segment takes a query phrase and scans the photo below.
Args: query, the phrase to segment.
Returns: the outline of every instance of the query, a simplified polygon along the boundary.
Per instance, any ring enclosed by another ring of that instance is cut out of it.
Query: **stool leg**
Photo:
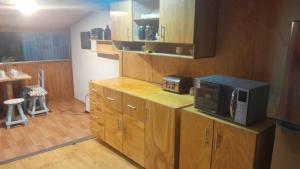
[[[29,110],[32,117],[35,117],[36,107],[36,105],[37,97],[32,97],[30,103],[30,110]]]
[[[10,128],[12,122],[12,118],[14,107],[13,105],[9,105],[8,107],[7,118],[6,124],[8,129]]]
[[[21,104],[18,104],[17,106],[19,113],[21,117],[21,120],[24,121],[24,125],[27,125],[28,121],[28,120],[24,113],[22,109]]]

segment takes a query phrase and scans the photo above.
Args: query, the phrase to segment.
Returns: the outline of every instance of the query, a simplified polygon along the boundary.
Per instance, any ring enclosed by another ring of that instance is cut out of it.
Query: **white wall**
[[[90,50],[81,49],[80,36],[80,32],[87,31],[93,28],[100,27],[105,28],[106,24],[110,24],[109,15],[109,11],[99,11],[82,19],[82,20],[75,24],[71,28],[71,37],[72,59],[73,68],[74,90],[75,98],[85,102],[85,97],[88,92],[88,82],[91,80],[98,80],[112,78],[119,76],[119,61],[100,57],[97,56],[97,53]]]

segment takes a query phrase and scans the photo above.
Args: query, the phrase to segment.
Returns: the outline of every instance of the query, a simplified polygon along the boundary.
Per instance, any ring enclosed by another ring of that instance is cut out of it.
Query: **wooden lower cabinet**
[[[174,169],[176,164],[175,163],[175,142],[176,138],[175,134],[175,124],[176,114],[174,109],[155,103],[151,102],[147,102],[146,105],[147,112],[146,114],[145,135],[145,169]]]
[[[111,146],[117,150],[121,152],[122,152],[123,148],[123,128],[122,126],[123,118],[121,113],[106,107],[104,107],[105,121],[105,137],[104,141]]]
[[[181,117],[181,128],[180,133],[181,131],[180,142],[180,169],[210,169],[211,163],[211,154],[212,154],[211,150],[213,143],[213,130],[214,132],[213,124],[214,124],[213,120],[194,114],[195,113],[182,112]]]
[[[187,108],[182,111],[181,127],[180,160],[180,169],[269,169],[272,155],[272,149],[274,141],[274,133],[275,125],[273,120],[267,120],[262,122],[254,126],[249,127],[239,126],[199,112],[193,108]]]
[[[145,150],[144,141],[145,143],[144,132],[145,128],[144,126],[144,122],[138,120],[134,118],[124,114],[123,118],[124,122],[123,147],[123,153],[131,159],[133,160],[142,166],[144,166],[144,156]]]
[[[212,157],[212,169],[253,169],[255,154],[256,139],[256,135],[238,128],[228,126],[227,124],[223,124],[219,122],[215,122],[214,135],[214,143]]]

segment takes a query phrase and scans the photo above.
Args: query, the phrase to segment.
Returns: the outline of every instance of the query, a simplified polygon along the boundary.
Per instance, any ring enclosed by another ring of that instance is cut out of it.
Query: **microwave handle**
[[[234,118],[236,109],[237,101],[237,94],[238,90],[236,89],[234,89],[231,96],[230,105],[230,115],[233,120]]]

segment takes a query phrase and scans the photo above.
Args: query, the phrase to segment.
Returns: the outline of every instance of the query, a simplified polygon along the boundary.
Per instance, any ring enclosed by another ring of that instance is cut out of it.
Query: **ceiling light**
[[[39,6],[37,4],[34,0],[17,0],[15,3],[15,8],[21,12],[22,14],[27,15],[31,15],[39,10]]]

